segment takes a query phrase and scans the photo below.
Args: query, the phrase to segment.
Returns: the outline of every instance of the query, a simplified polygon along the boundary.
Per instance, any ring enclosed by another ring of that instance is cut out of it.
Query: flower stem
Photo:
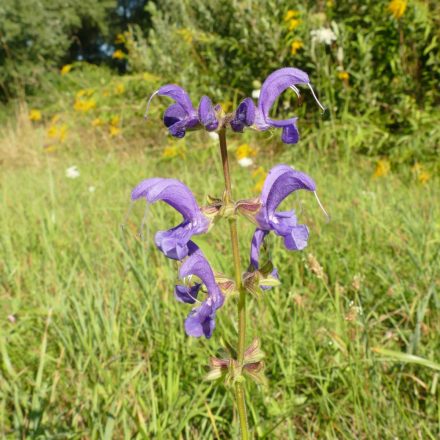
[[[237,359],[240,365],[243,366],[245,348],[246,328],[246,292],[242,284],[242,278],[240,258],[237,225],[237,220],[234,216],[229,219],[230,234],[232,247],[236,287],[239,291],[238,308],[238,336]],[[223,171],[225,183],[225,203],[230,203],[232,199],[231,183],[226,138],[226,131],[224,128],[219,131],[219,138]],[[239,417],[242,440],[248,440],[249,437],[246,410],[245,396],[243,383],[237,382],[235,385],[236,401]]]

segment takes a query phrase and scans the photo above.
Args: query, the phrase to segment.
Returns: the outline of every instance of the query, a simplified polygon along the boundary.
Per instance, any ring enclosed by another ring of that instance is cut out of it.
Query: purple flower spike
[[[168,128],[171,135],[177,138],[181,138],[185,136],[186,130],[195,128],[199,125],[199,121],[197,112],[194,108],[188,95],[184,89],[177,85],[173,84],[170,84],[163,86],[151,95],[148,102],[145,116],[147,115],[150,103],[153,97],[157,95],[162,96],[166,96],[174,100],[175,104],[170,105],[165,111],[163,119],[165,126]]]
[[[214,107],[210,98],[206,96],[203,96],[200,101],[198,111],[198,116],[201,124],[205,127],[207,131],[213,131],[217,129],[219,124]]]
[[[182,214],[183,218],[183,222],[170,230],[157,232],[155,239],[156,246],[169,258],[180,260],[187,256],[196,245],[189,241],[193,235],[205,233],[209,227],[209,221],[202,213],[192,193],[186,185],[176,179],[156,178],[152,178],[141,181],[133,190],[131,196],[132,201],[143,197],[151,204],[157,201],[161,200],[168,204]]]
[[[210,338],[215,327],[215,316],[217,309],[223,305],[224,297],[215,281],[214,274],[208,262],[200,250],[192,254],[185,260],[180,269],[179,274],[180,278],[184,278],[191,275],[197,276],[206,287],[208,294],[207,298],[202,302],[200,306],[192,310],[185,321],[185,330],[188,336],[199,337],[203,336]],[[180,288],[184,286],[176,286],[176,290]]]
[[[265,181],[261,195],[262,207],[256,217],[259,227],[263,231],[273,231],[278,235],[283,237],[286,248],[290,250],[301,250],[306,247],[309,233],[306,225],[297,225],[297,219],[293,210],[276,212],[276,210],[280,204],[287,196],[296,191],[302,189],[314,192],[316,188],[314,181],[306,174],[295,170],[288,166],[282,164],[272,168]]]
[[[251,98],[245,98],[239,105],[230,124],[233,131],[238,132],[243,132],[244,127],[248,127],[253,125],[255,121],[256,108],[254,103]]]

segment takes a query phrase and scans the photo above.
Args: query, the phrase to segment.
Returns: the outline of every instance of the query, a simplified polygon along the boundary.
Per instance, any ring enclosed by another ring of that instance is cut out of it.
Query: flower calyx
[[[234,281],[223,274],[218,272],[215,272],[214,274],[216,282],[225,297],[227,297],[238,293],[235,282]]]
[[[255,338],[251,344],[245,351],[242,366],[237,360],[230,358],[210,358],[210,370],[206,376],[206,380],[217,380],[223,378],[226,385],[233,385],[238,382],[242,382],[247,378],[249,378],[258,384],[262,385],[266,384],[266,379],[263,372],[264,368],[264,364],[263,360],[265,356],[260,347],[260,342],[258,338]]]
[[[262,206],[261,198],[257,197],[256,198],[239,200],[235,204],[235,210],[253,223],[258,225],[256,217]]]
[[[251,265],[248,270],[243,276],[243,284],[245,289],[250,292],[253,296],[259,297],[263,290],[280,285],[280,281],[276,273],[276,269],[274,272],[274,266],[271,261],[267,261],[261,268],[257,269]]]

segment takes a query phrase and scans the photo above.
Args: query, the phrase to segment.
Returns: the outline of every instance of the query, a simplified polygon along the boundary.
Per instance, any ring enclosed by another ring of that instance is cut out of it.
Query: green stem
[[[243,366],[245,348],[246,328],[246,292],[242,285],[242,278],[240,258],[237,225],[237,219],[233,217],[229,219],[230,234],[232,247],[236,287],[239,291],[238,308],[238,336],[237,359],[240,365]],[[225,193],[224,200],[226,204],[230,203],[232,200],[231,181],[226,140],[226,131],[224,128],[219,131],[219,138],[223,171],[225,183]],[[236,401],[239,417],[242,440],[248,440],[249,437],[246,410],[245,395],[243,383],[239,382],[235,384]]]

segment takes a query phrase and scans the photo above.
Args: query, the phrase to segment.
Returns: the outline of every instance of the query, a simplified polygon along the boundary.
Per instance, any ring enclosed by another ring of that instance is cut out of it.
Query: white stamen
[[[296,94],[299,100],[300,96],[300,92],[298,88],[294,85],[291,85],[290,87]]]
[[[326,109],[320,102],[317,97],[311,84],[309,83],[307,83],[307,84],[310,89],[315,100],[320,108],[322,109],[323,113],[325,113]]]
[[[331,218],[328,213],[327,213],[320,200],[315,190],[314,192],[313,192],[317,201],[319,206],[323,212],[327,219],[327,222],[329,222]]]
[[[160,90],[156,90],[150,97],[147,103],[147,105],[146,110],[144,114],[144,118],[145,120],[147,119],[150,103],[153,97],[157,95],[159,91]]]

